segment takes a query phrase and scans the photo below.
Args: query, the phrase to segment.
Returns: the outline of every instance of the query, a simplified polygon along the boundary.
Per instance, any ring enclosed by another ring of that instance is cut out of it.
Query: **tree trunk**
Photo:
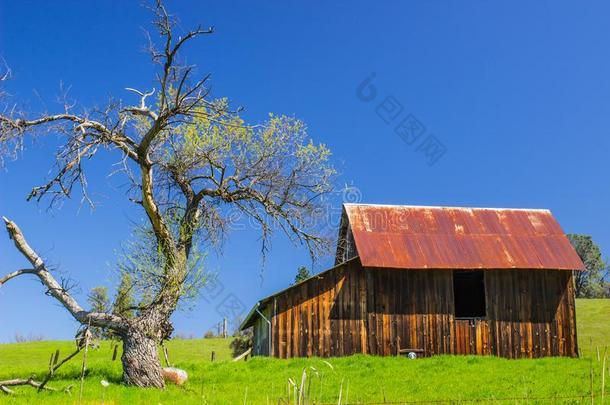
[[[148,337],[140,331],[131,329],[126,331],[122,337],[123,341],[123,352],[122,356],[123,372],[123,377],[126,384],[142,387],[149,387],[164,388],[164,381],[162,375],[162,370],[155,340]]]

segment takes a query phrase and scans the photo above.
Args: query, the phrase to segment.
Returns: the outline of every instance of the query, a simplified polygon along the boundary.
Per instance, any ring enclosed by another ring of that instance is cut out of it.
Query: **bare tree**
[[[26,200],[47,199],[51,206],[79,190],[84,202],[93,204],[87,191],[85,160],[95,158],[102,147],[114,151],[122,163],[120,173],[132,182],[127,197],[142,208],[155,242],[155,270],[150,272],[154,293],[131,319],[117,314],[84,310],[62,283],[58,282],[43,260],[30,245],[15,222],[4,218],[7,230],[16,247],[30,263],[31,267],[17,270],[0,278],[0,285],[22,274],[32,274],[38,277],[50,295],[60,302],[80,324],[112,329],[123,341],[122,363],[125,383],[141,386],[164,387],[156,345],[168,338],[173,330],[170,319],[185,291],[185,284],[189,275],[189,260],[196,245],[212,246],[222,240],[227,223],[237,211],[260,225],[264,253],[273,230],[281,230],[293,240],[304,244],[315,256],[327,241],[316,234],[309,219],[321,208],[321,196],[330,191],[335,172],[328,162],[330,153],[324,145],[316,145],[309,138],[304,124],[291,117],[270,116],[266,122],[253,126],[246,125],[225,99],[211,99],[207,76],[194,80],[194,67],[181,63],[180,53],[190,40],[213,33],[213,28],[198,28],[178,36],[175,20],[158,1],[152,8],[157,39],[149,38],[149,52],[158,69],[154,88],[149,91],[126,89],[140,97],[137,105],[124,105],[119,101],[111,101],[105,108],[76,113],[73,103],[65,102],[61,113],[33,115],[14,107],[6,108],[0,116],[0,146],[6,155],[20,147],[25,137],[52,133],[61,135],[65,141],[57,151],[57,167],[50,181],[32,188]]]

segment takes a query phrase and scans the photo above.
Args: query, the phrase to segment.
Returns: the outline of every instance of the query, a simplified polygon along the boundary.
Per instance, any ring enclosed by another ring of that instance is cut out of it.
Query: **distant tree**
[[[108,288],[103,286],[98,286],[92,288],[88,296],[88,301],[91,311],[96,312],[105,312],[109,310],[110,304],[108,293]]]
[[[122,273],[119,285],[112,308],[112,314],[128,319],[134,317],[135,313],[133,293],[133,284],[131,276],[127,273]]]
[[[586,271],[578,271],[574,273],[576,298],[599,298],[606,296],[605,279],[607,267],[602,258],[601,250],[597,244],[593,241],[591,236],[575,234],[567,234],[569,240],[586,267]]]
[[[305,266],[301,266],[297,271],[297,273],[295,277],[294,284],[296,284],[309,278],[312,276],[309,270]]]
[[[214,338],[215,336],[214,332],[211,330],[209,330],[205,332],[204,337],[204,338],[208,339],[209,338]]]
[[[98,286],[91,289],[88,296],[88,300],[90,311],[95,312],[103,313],[108,311],[110,307],[110,302],[108,294],[108,288],[103,286]],[[98,337],[106,338],[109,337],[108,331],[102,327],[92,327],[92,332]]]
[[[45,336],[41,334],[35,334],[31,333],[27,335],[28,336],[22,334],[21,332],[17,331],[14,335],[14,339],[16,343],[33,342],[41,341],[46,340]]]
[[[177,340],[191,340],[196,338],[195,334],[191,332],[192,333],[180,332],[174,332],[173,336],[172,334],[172,339]]]

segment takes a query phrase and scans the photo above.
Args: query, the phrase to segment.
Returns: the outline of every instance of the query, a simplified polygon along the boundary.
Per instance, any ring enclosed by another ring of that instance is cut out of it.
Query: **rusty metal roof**
[[[357,251],[364,267],[419,269],[550,269],[584,270],[584,266],[558,223],[549,210],[403,206],[345,204],[344,209],[352,231]]]

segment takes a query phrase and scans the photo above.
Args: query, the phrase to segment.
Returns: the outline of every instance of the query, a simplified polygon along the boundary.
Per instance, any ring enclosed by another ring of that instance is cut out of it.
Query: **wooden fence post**
[[[169,360],[168,352],[167,347],[163,344],[162,344],[164,356],[166,364],[167,367],[171,367],[171,364]]]

